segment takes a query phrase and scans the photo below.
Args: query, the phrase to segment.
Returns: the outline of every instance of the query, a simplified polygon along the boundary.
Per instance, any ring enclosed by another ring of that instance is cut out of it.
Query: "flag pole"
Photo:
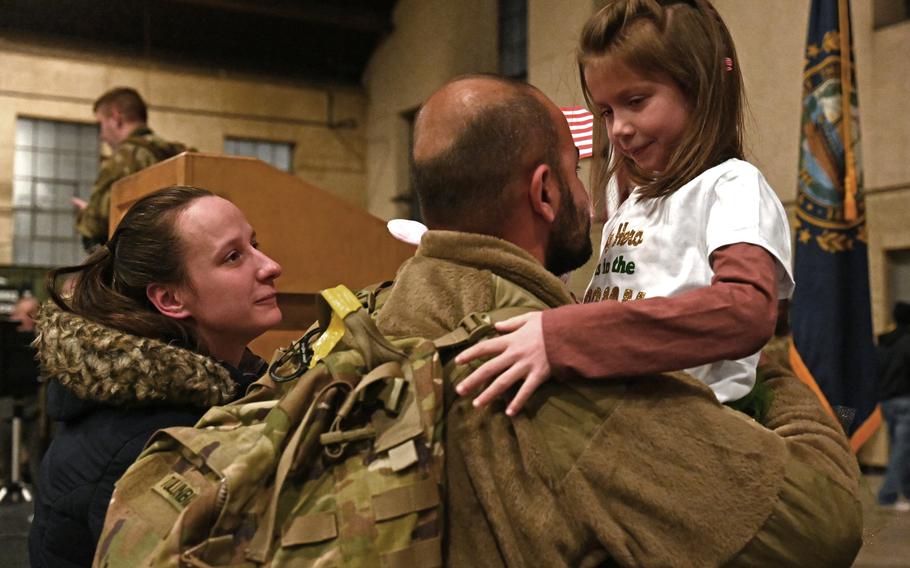
[[[845,154],[844,191],[844,221],[854,221],[857,216],[857,208],[856,203],[857,185],[855,161],[852,136],[852,68],[851,35],[849,5],[849,0],[839,0],[839,15],[841,63],[842,107],[841,111],[842,121],[842,136]]]

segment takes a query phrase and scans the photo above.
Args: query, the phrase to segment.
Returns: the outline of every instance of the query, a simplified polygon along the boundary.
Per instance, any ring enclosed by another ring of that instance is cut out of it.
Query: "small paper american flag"
[[[565,116],[569,124],[574,143],[578,149],[580,154],[580,158],[587,158],[592,156],[593,150],[593,132],[594,118],[592,113],[584,107],[580,106],[573,106],[571,107],[561,107],[561,110]]]

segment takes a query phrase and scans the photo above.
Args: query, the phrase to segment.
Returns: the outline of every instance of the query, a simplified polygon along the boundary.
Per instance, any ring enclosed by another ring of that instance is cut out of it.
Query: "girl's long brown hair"
[[[584,75],[585,66],[605,55],[617,57],[636,72],[648,77],[668,78],[676,83],[689,102],[690,120],[664,171],[658,173],[641,171],[631,159],[617,153],[614,157],[602,120],[595,120],[592,191],[602,192],[611,177],[616,177],[622,193],[637,185],[643,198],[657,198],[667,196],[708,169],[730,158],[743,159],[744,101],[742,76],[732,37],[717,11],[707,0],[613,0],[588,20],[582,31],[577,58],[582,88],[590,109],[599,118],[599,110],[594,106]],[[726,58],[732,63],[732,70],[727,70]]]
[[[184,186],[172,186],[143,197],[128,210],[108,243],[97,250],[80,265],[58,268],[48,273],[47,286],[50,297],[60,308],[101,324],[135,335],[172,342],[187,348],[201,350],[191,324],[162,315],[149,300],[146,293],[147,286],[152,283],[169,284],[186,282],[183,244],[176,230],[177,216],[198,198],[214,195],[207,190]],[[76,275],[71,295],[58,292],[58,278],[70,274]]]

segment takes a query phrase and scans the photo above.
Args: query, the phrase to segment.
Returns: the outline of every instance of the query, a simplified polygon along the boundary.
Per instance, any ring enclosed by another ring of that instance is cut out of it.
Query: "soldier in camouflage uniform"
[[[78,198],[73,198],[73,203],[77,208],[76,229],[81,234],[86,251],[90,251],[107,241],[108,236],[111,186],[120,179],[188,149],[183,144],[167,141],[155,135],[147,125],[147,107],[140,95],[132,88],[116,88],[100,96],[94,104],[93,109],[100,128],[100,138],[111,147],[113,153],[103,164],[94,185],[88,202]]]
[[[454,397],[445,418],[446,518],[445,562],[449,566],[849,566],[862,543],[858,467],[841,429],[804,384],[778,366],[759,367],[775,397],[763,425],[719,403],[707,387],[685,373],[664,373],[608,381],[573,378],[546,381],[516,416],[506,416],[502,399],[485,408],[474,408],[469,397]],[[411,176],[428,228],[414,257],[402,266],[375,320],[383,334],[435,336],[452,330],[466,314],[519,306],[543,309],[573,303],[557,276],[582,264],[591,250],[587,234],[588,198],[575,170],[578,158],[568,126],[556,106],[534,88],[497,78],[467,77],[445,85],[424,104],[415,121]]]

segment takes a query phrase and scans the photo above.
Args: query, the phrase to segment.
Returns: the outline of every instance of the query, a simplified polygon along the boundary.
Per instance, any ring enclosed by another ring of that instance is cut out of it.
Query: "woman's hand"
[[[464,364],[479,358],[492,357],[456,386],[457,393],[462,396],[473,392],[483,385],[492,380],[485,390],[472,402],[475,407],[485,406],[501,395],[519,380],[524,382],[508,406],[505,414],[512,416],[517,414],[536,389],[550,377],[550,365],[546,355],[543,336],[541,312],[531,312],[497,323],[496,329],[507,334],[483,341],[460,353],[455,360],[457,364]]]

